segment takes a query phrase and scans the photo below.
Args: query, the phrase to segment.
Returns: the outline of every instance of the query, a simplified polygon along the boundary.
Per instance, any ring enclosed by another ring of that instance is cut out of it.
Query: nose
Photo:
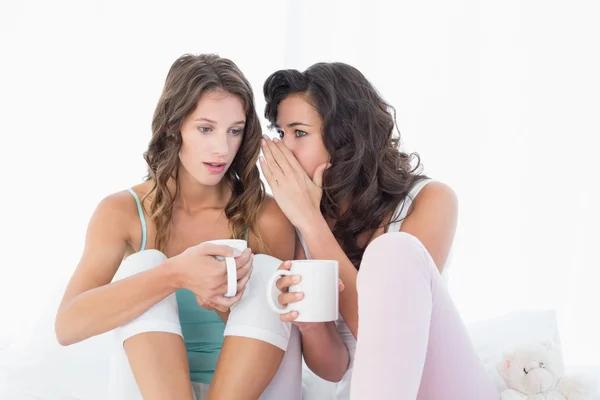
[[[295,155],[294,151],[295,149],[295,142],[294,138],[290,135],[283,135],[285,136],[281,139],[284,145]]]
[[[213,140],[211,144],[213,154],[219,157],[224,157],[228,155],[229,147],[228,138],[226,134],[220,135],[222,134],[213,135]]]

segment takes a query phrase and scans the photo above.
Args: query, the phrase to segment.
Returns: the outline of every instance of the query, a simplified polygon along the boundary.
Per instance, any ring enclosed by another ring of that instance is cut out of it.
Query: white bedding
[[[34,399],[53,400],[106,400],[106,390],[108,382],[108,336],[103,335],[64,349],[54,342],[49,331],[36,337],[43,340],[25,350],[18,350],[0,346],[0,400],[30,400]],[[491,375],[495,378],[500,391],[503,386],[495,371],[495,364],[503,350],[530,340],[543,339],[560,340],[554,312],[550,311],[512,313],[506,316],[469,324],[469,328],[476,348]],[[600,361],[598,366],[580,366],[568,365],[567,372],[583,373],[600,382]],[[319,396],[318,389],[319,383],[315,382],[306,400],[331,400]]]

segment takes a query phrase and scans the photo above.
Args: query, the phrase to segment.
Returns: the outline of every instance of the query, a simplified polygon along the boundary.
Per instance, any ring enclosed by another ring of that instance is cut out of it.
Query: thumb
[[[236,257],[236,258],[240,256],[242,252],[238,249],[225,245],[220,245],[212,243],[203,243],[199,245],[199,249],[201,253],[205,255],[227,257]]]
[[[326,164],[319,165],[316,169],[313,175],[313,183],[319,187],[320,188],[322,188],[324,171],[332,165],[329,163],[324,163]]]

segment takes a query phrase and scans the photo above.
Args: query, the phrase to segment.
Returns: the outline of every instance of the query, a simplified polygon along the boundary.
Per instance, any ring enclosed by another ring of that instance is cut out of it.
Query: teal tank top
[[[191,381],[196,382],[210,384],[214,373],[224,338],[225,325],[216,312],[203,309],[198,304],[193,293],[186,289],[181,289],[176,292],[180,323],[187,352]],[[142,243],[139,251],[145,251],[147,232],[145,218],[139,197],[132,189],[128,189],[135,199],[142,226]],[[246,241],[248,238],[248,232],[246,232]]]

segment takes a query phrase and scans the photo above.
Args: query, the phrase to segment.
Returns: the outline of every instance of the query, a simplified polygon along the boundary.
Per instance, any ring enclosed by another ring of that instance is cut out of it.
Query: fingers
[[[236,270],[237,273],[236,280],[238,280],[242,279],[248,275],[253,265],[253,255],[251,255],[249,259],[246,263],[246,264]]]
[[[263,153],[270,167],[272,172],[275,173],[276,178],[280,178],[277,175],[277,166],[283,175],[289,176],[294,171],[288,160],[286,156],[277,144],[281,144],[281,146],[285,147],[282,142],[277,139],[274,141],[270,140],[267,135],[263,135],[263,139],[262,144]]]
[[[260,168],[269,186],[269,187],[274,188],[278,183],[276,179],[274,177],[264,157],[260,155],[259,160]]]
[[[250,260],[241,268],[237,269],[237,278],[236,276],[237,284],[237,294],[244,289],[251,276],[253,265],[253,257],[251,256]],[[220,297],[227,293],[228,289],[228,284],[226,279],[217,287],[214,292],[216,297]]]
[[[213,300],[213,306],[218,310],[222,312],[226,312],[235,304],[240,300],[244,293],[244,289],[238,290],[237,294],[233,297],[228,297],[220,296]]]
[[[241,253],[241,255],[235,260],[236,262],[236,266],[238,270],[244,268],[248,263],[252,264],[253,257],[252,250],[248,248]],[[238,274],[238,279],[240,279],[239,272]]]
[[[297,275],[294,275],[290,276],[284,276],[280,278],[276,281],[276,286],[279,291],[283,292],[287,292],[290,286],[295,285],[299,283],[301,279],[301,277]]]
[[[302,292],[289,292],[287,293],[281,293],[278,297],[278,301],[281,306],[286,307],[288,304],[300,301],[304,298],[304,293]]]
[[[244,250],[244,252],[229,246],[223,245],[219,245],[212,243],[203,243],[197,246],[203,255],[217,256],[226,257],[232,257],[236,258],[241,257],[241,255],[249,249]]]
[[[286,322],[294,322],[298,317],[299,313],[296,311],[291,311],[291,312],[283,314],[280,317],[281,321]]]
[[[338,288],[339,292],[342,292],[344,290],[345,286],[342,280],[340,279],[338,279]]]
[[[324,171],[332,164],[326,163],[318,166],[315,170],[313,174],[313,182],[317,187],[322,188],[323,186],[323,177]]]
[[[301,172],[305,173],[303,168],[292,153],[283,142],[276,138],[271,142],[276,149],[285,157],[287,163],[293,171],[301,173]]]
[[[201,307],[209,311],[211,311],[215,310],[215,309],[210,301],[206,301],[204,300],[200,297],[196,295],[196,300],[197,302],[200,306]]]
[[[279,165],[275,159],[268,144],[270,141],[268,138],[267,140],[263,139],[263,146],[262,144],[263,156],[259,157],[260,164],[264,174],[268,181],[269,185],[273,184],[271,183],[277,184],[279,180],[283,179],[284,173]]]
[[[238,280],[237,285],[237,293],[238,293],[244,290],[248,282],[251,277],[252,271],[253,266],[250,264],[248,268],[249,268],[248,272],[245,275],[245,276]]]
[[[292,265],[291,261],[286,261],[282,263],[278,269],[279,270],[290,270]]]

